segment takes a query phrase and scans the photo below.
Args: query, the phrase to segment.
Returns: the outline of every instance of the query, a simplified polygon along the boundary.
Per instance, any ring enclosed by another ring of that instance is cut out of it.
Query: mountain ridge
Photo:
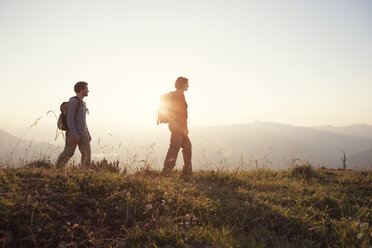
[[[350,161],[350,168],[372,168],[367,155],[372,146],[372,137],[368,137],[372,130],[372,126],[364,124],[357,124],[344,127],[340,129],[327,126],[327,128],[297,126],[272,122],[257,121],[252,123],[223,125],[208,127],[191,128],[189,136],[193,145],[193,161],[197,169],[203,169],[203,161],[216,164],[225,159],[231,159],[237,161],[243,157],[251,162],[259,160],[273,167],[279,168],[288,167],[293,160],[310,161],[315,165],[336,168],[341,167],[340,157],[345,150]],[[134,146],[129,147],[130,140],[126,149],[120,150],[122,139],[127,139],[128,135],[135,137],[133,142],[141,142],[139,146],[150,144],[157,144],[152,152],[155,158],[162,162],[169,145],[169,132],[163,127],[150,132],[136,132],[118,134],[114,139],[107,139],[103,142],[99,137],[100,146],[96,145],[98,141],[92,140],[92,153],[105,153],[110,157],[110,152],[99,147],[112,147],[111,152],[115,147],[119,147],[115,152],[117,159],[128,157],[128,151],[134,153],[138,152]],[[37,152],[53,151],[52,155],[46,154],[54,159],[58,156],[58,151],[63,149],[46,143],[32,142],[20,139],[0,129],[0,155],[4,155],[4,150],[9,154],[12,148],[19,142],[16,148],[18,157],[23,157],[22,152],[29,146],[36,148]],[[182,162],[181,154],[177,163]],[[142,153],[144,157],[149,154]],[[4,142],[7,138],[10,142]]]

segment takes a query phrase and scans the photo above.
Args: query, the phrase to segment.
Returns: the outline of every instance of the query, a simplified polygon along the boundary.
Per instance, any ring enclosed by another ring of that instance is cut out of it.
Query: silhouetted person
[[[172,110],[174,113],[174,118],[169,122],[168,126],[171,133],[170,144],[164,163],[163,173],[166,175],[174,168],[179,151],[182,146],[183,158],[184,162],[183,171],[183,175],[188,175],[192,174],[192,170],[191,155],[192,155],[191,148],[192,148],[190,140],[188,136],[188,130],[187,121],[188,115],[187,110],[188,106],[185,99],[184,92],[188,90],[189,86],[188,79],[182,77],[178,77],[175,83],[176,90],[173,92],[172,103]]]
[[[67,163],[69,159],[73,156],[77,145],[81,153],[81,165],[86,168],[90,168],[91,154],[91,150],[90,143],[91,139],[86,122],[86,118],[87,108],[85,103],[83,100],[84,97],[88,96],[88,84],[85,82],[79,82],[74,85],[74,90],[76,93],[76,97],[71,97],[68,104],[67,115],[67,123],[68,129],[66,132],[66,138],[64,151],[60,154],[57,160],[57,167],[64,167]]]

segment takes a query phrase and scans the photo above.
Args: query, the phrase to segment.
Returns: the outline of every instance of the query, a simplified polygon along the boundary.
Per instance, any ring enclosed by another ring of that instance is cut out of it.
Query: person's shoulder
[[[177,92],[175,91],[171,91],[167,93],[163,96],[169,97],[167,98],[173,99],[177,98]]]
[[[185,95],[181,92],[177,91],[172,91],[174,96],[179,97],[181,97]]]
[[[69,100],[69,103],[79,103],[79,99],[78,98],[74,96],[75,97],[71,97]]]

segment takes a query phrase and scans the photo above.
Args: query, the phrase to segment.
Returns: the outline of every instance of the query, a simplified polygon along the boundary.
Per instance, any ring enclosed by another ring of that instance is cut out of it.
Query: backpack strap
[[[82,100],[81,100],[76,96],[75,96],[71,98],[76,98],[77,99],[79,104],[77,108],[76,109],[75,115],[77,113],[81,105]]]

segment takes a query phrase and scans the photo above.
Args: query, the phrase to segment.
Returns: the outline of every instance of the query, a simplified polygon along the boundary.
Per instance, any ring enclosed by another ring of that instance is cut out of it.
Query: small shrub
[[[298,165],[295,166],[291,169],[290,169],[289,173],[291,177],[298,177],[306,179],[310,179],[314,177],[316,177],[316,173],[310,163],[304,163],[306,164]]]
[[[39,159],[30,163],[27,164],[26,167],[31,168],[40,168],[49,169],[53,167],[53,166],[50,160],[48,160],[44,158],[43,159]]]

